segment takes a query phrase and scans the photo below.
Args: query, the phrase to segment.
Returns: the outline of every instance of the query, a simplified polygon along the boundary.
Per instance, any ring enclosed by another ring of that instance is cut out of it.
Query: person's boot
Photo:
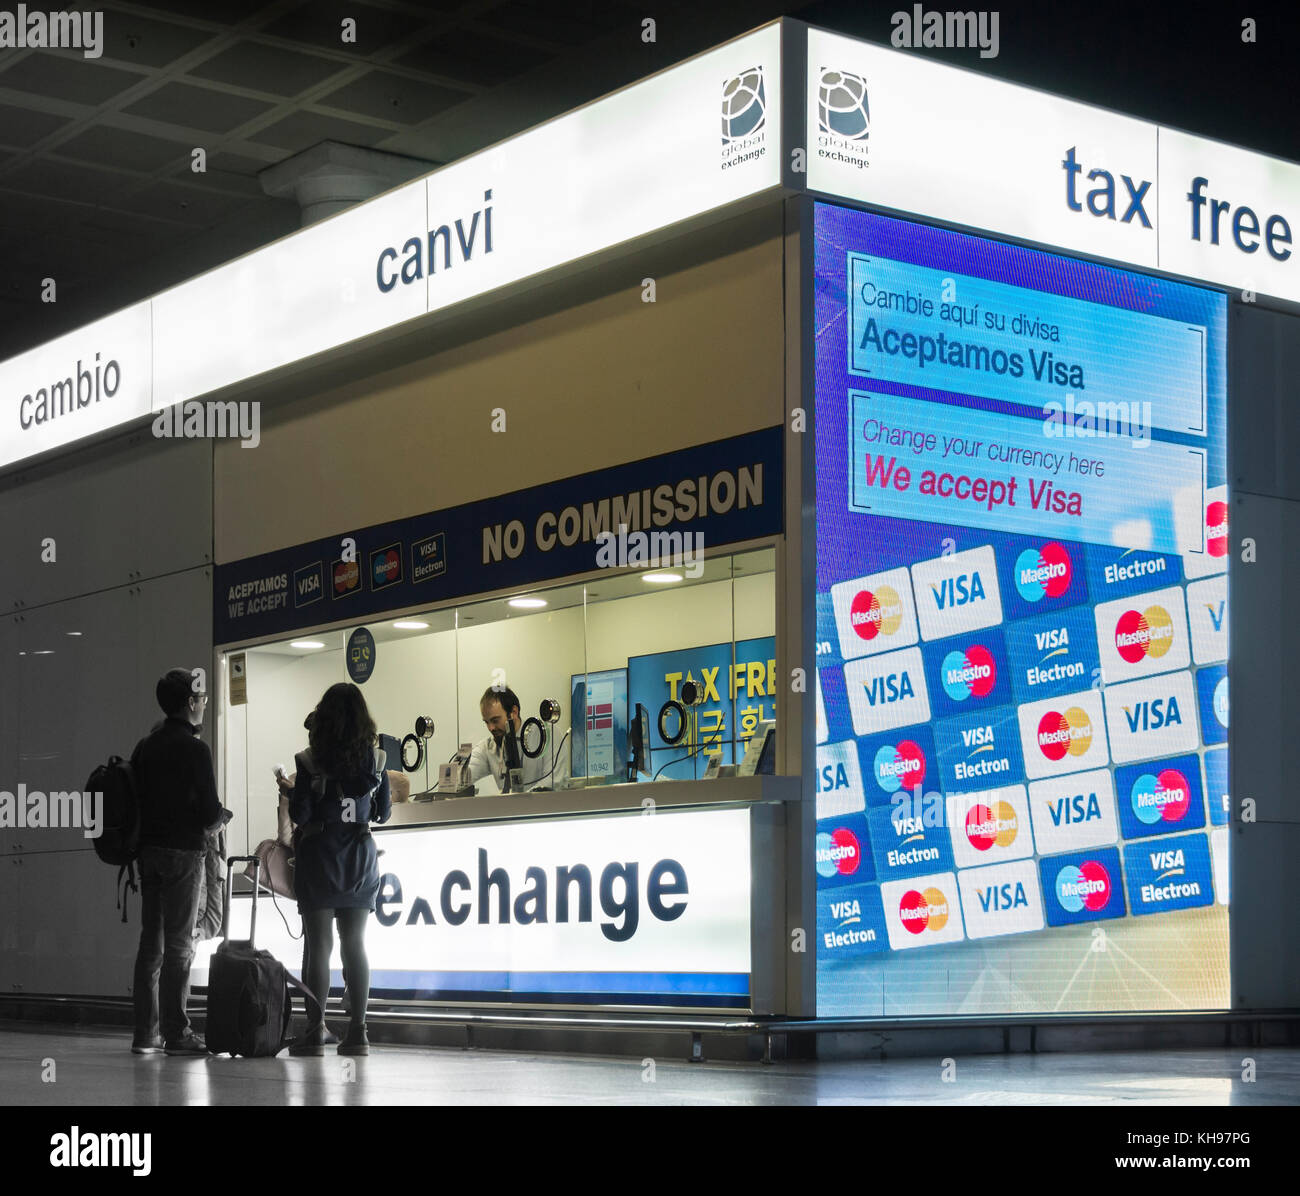
[[[288,1053],[293,1056],[323,1056],[325,1046],[329,1041],[338,1042],[337,1036],[331,1034],[326,1024],[322,1021],[307,1028],[304,1033],[289,1045]]]
[[[369,1054],[369,1042],[365,1024],[352,1023],[345,1038],[338,1048],[338,1055],[359,1055],[363,1056]]]

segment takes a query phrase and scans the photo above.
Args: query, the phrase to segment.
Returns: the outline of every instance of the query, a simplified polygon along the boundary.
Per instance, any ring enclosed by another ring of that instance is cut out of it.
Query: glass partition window
[[[387,768],[404,775],[412,797],[467,795],[467,780],[479,796],[510,788],[534,791],[637,781],[688,779],[743,768],[770,770],[770,759],[745,761],[746,747],[776,720],[774,552],[769,548],[699,562],[691,569],[612,573],[593,581],[538,589],[425,613],[368,621],[364,627],[374,639],[372,669],[361,688],[388,751]],[[310,633],[228,654],[224,660],[222,735],[228,793],[246,786],[247,812],[234,826],[236,846],[243,830],[249,847],[275,834],[275,766],[294,772],[293,755],[308,745],[304,719],[330,685],[348,679],[349,629]],[[232,658],[242,657],[246,702],[231,705],[229,683]],[[450,762],[452,775],[439,790],[440,766]],[[504,767],[514,761],[510,731],[518,746],[517,769]]]

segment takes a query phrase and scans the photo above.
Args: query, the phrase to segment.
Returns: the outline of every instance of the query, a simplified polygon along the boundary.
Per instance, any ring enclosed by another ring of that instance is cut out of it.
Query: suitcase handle
[[[251,948],[254,944],[258,896],[260,888],[260,873],[262,862],[259,856],[231,856],[227,858],[222,927],[222,938],[229,942],[229,923],[233,891],[234,865],[238,863],[251,863],[254,869],[252,902],[249,937],[247,941]]]

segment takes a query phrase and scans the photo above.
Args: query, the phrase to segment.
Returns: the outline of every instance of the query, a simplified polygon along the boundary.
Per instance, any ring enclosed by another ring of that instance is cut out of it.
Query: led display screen
[[[815,424],[817,480],[817,1013],[868,1016],[1222,1008],[1228,1006],[1226,298],[1217,292],[821,203],[815,206]]]

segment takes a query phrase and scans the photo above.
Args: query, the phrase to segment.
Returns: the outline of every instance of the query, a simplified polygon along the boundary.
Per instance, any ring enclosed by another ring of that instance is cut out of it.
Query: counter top
[[[389,822],[371,827],[378,832],[420,826],[592,814],[617,811],[640,812],[649,797],[658,809],[797,801],[801,798],[801,777],[763,775],[692,781],[669,781],[654,783],[627,783],[553,792],[442,798],[429,801],[411,801],[393,804]]]

